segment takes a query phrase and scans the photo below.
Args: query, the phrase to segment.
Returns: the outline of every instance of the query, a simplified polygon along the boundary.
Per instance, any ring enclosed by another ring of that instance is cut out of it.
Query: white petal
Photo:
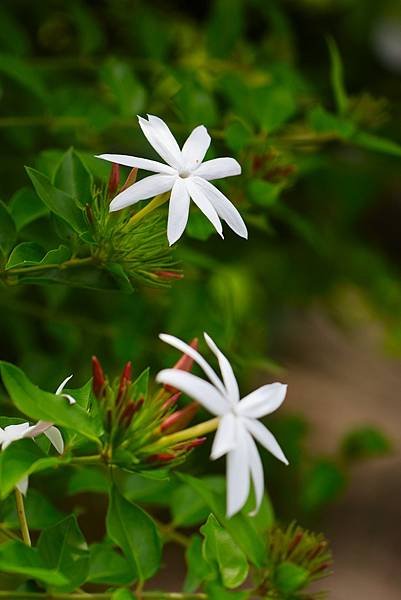
[[[262,423],[255,419],[243,418],[243,421],[247,429],[259,443],[265,447],[269,451],[278,459],[287,465],[289,464],[275,437],[273,435]]]
[[[194,202],[212,224],[215,228],[218,233],[224,238],[222,231],[222,226],[219,218],[217,213],[215,209],[205,194],[201,187],[197,184],[196,178],[189,177],[185,179],[187,188],[191,197]]]
[[[213,385],[220,391],[223,396],[226,392],[225,387],[211,366],[207,362],[199,352],[178,338],[171,335],[161,333],[159,337],[162,341],[170,345],[185,354],[191,357],[202,369]]]
[[[255,515],[259,510],[264,494],[264,476],[263,465],[256,445],[251,435],[247,431],[247,445],[249,466],[255,494],[256,505],[254,511],[252,511],[251,516]]]
[[[207,161],[201,164],[193,174],[208,180],[212,180],[241,174],[241,166],[235,159],[226,157],[224,158],[218,158]]]
[[[25,432],[23,437],[26,438],[33,438],[41,434],[47,432],[45,431],[54,425],[50,422],[41,420],[34,425],[29,427]]]
[[[247,228],[238,210],[223,193],[212,184],[202,178],[193,176],[193,178],[203,190],[207,197],[214,207],[218,214],[229,226],[237,235],[246,239],[248,238],[248,233]]]
[[[25,434],[30,428],[29,422],[25,422],[20,424],[12,425],[7,426],[2,432],[0,442],[2,445],[2,449],[5,450],[12,442],[24,438]]]
[[[170,246],[178,240],[184,231],[188,221],[190,201],[190,197],[185,184],[181,178],[177,178],[172,189],[169,206],[168,222],[167,229],[167,235]]]
[[[16,485],[17,489],[25,496],[27,492],[28,488],[29,480],[28,476],[26,476]]]
[[[57,395],[61,394],[61,393],[68,382],[69,381],[70,381],[73,376],[73,374],[64,379],[58,387],[55,393]]]
[[[135,183],[115,197],[110,204],[110,212],[119,210],[136,203],[141,200],[147,199],[168,191],[173,187],[176,177],[162,174],[155,174],[147,177]]]
[[[227,517],[230,517],[239,512],[246,502],[249,494],[250,484],[250,476],[246,440],[243,434],[243,429],[237,420],[237,447],[227,454]]]
[[[205,127],[202,125],[195,128],[188,137],[182,148],[182,156],[184,169],[191,171],[199,167],[210,145],[211,139]]]
[[[182,163],[181,151],[174,137],[166,124],[160,119],[151,115],[148,115],[149,121],[139,116],[138,115],[139,124],[145,136],[156,151],[169,165],[175,169],[181,169]]]
[[[60,395],[68,400],[69,404],[72,405],[76,404],[76,401],[74,397],[68,394],[64,393]]]
[[[277,410],[283,402],[285,398],[287,389],[287,385],[276,383],[265,385],[244,397],[239,404],[237,411],[243,416],[258,419]]]
[[[53,426],[49,428],[43,433],[46,435],[47,439],[48,438],[59,454],[62,454],[64,450],[64,442],[62,436],[60,432],[56,427]]]
[[[211,456],[212,460],[216,460],[228,452],[234,449],[236,445],[236,426],[234,414],[230,412],[222,416],[219,422],[219,425],[212,445]]]
[[[214,353],[218,360],[224,383],[227,391],[227,395],[230,400],[235,403],[239,401],[239,390],[237,381],[230,363],[214,342],[209,335],[205,331],[204,336],[205,340],[212,352]]]
[[[96,155],[96,157],[114,163],[135,168],[151,171],[156,173],[160,173],[172,175],[176,173],[176,170],[171,167],[160,162],[141,158],[128,155],[112,154],[104,154],[100,155]]]
[[[205,408],[214,415],[221,416],[229,410],[229,404],[225,398],[220,394],[218,390],[208,382],[190,373],[177,369],[165,369],[158,373],[156,377],[156,381],[163,384],[166,384],[178,389],[198,402]]]

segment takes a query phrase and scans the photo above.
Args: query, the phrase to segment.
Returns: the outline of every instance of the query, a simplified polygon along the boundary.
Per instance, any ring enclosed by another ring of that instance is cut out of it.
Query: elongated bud
[[[172,368],[179,369],[185,371],[190,371],[192,367],[193,363],[193,359],[187,355],[185,353],[176,363]],[[173,393],[179,392],[178,390],[172,386],[166,384],[164,387],[166,391]],[[189,344],[193,349],[198,350],[198,338],[194,338]]]
[[[308,553],[308,556],[309,560],[313,560],[315,558],[327,547],[327,543],[325,542],[321,542],[313,549]]]
[[[177,392],[171,396],[164,402],[162,406],[162,410],[166,411],[174,406],[178,401],[181,395],[181,392]]]
[[[144,402],[144,398],[140,398],[136,403],[132,402],[125,408],[119,420],[122,425],[126,427],[129,427],[135,414],[139,411],[142,406]]]
[[[161,424],[160,428],[163,433],[167,432],[172,433],[180,430],[186,427],[192,419],[198,410],[199,406],[197,402],[192,402],[184,408],[173,413],[166,418]]]
[[[183,279],[184,275],[183,273],[176,271],[155,271],[154,274],[160,278],[167,280],[176,280]]]
[[[148,461],[151,462],[169,462],[175,459],[177,457],[173,454],[169,453],[157,453],[159,454],[155,454],[148,457]]]
[[[94,221],[94,217],[92,207],[88,204],[86,204],[85,207],[85,211],[88,222],[91,225],[93,225]]]
[[[310,573],[312,575],[316,574],[330,568],[332,565],[332,563],[330,562],[325,562],[327,563],[322,563],[322,564],[314,568]]]
[[[123,191],[134,184],[136,181],[138,168],[133,168],[130,172],[124,184],[121,189],[121,193]]]
[[[288,547],[287,556],[288,557],[292,554],[299,544],[303,538],[303,533],[299,532],[294,535],[294,536]]]
[[[176,445],[173,449],[179,451],[188,451],[203,444],[206,440],[208,438],[204,437],[200,437],[202,438],[196,438],[192,440],[191,441]]]
[[[112,163],[111,171],[110,173],[108,185],[108,195],[110,198],[114,197],[119,187],[120,179],[120,168],[118,164],[114,163]]]
[[[118,406],[122,399],[128,386],[129,386],[131,382],[132,370],[132,365],[131,361],[128,361],[125,366],[121,375],[119,387],[116,400],[116,405]]]
[[[105,384],[106,382],[104,373],[101,364],[96,356],[92,356],[92,373],[93,377],[92,384],[93,392],[97,398],[101,398],[103,395]]]

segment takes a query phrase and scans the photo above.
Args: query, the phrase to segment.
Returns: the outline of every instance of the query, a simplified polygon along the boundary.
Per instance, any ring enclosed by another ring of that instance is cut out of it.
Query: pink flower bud
[[[194,416],[198,410],[199,406],[197,402],[192,402],[184,408],[173,413],[166,418],[162,423],[160,428],[163,433],[167,432],[170,433],[183,429],[187,426]]]
[[[99,361],[96,356],[92,356],[92,373],[93,377],[92,386],[95,396],[98,398],[102,397],[104,391],[104,387],[106,382],[104,373],[101,365]]]
[[[108,196],[111,198],[115,196],[117,191],[119,187],[120,177],[120,169],[118,164],[112,162],[112,166],[108,184]]]
[[[185,353],[176,363],[173,368],[178,369],[185,371],[190,371],[192,367],[193,363],[193,359],[187,355]],[[198,350],[198,338],[194,338],[189,344],[193,349]],[[177,389],[169,385],[165,385],[164,387],[166,391],[168,391],[174,394],[179,391]]]
[[[131,361],[128,361],[125,366],[122,373],[116,400],[116,405],[118,406],[122,399],[128,386],[129,386],[131,382],[132,370],[132,365]]]

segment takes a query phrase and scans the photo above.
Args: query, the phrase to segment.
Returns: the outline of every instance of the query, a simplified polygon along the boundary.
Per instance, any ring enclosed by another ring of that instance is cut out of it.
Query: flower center
[[[179,175],[181,178],[185,178],[189,177],[191,173],[188,170],[184,170],[180,172]]]

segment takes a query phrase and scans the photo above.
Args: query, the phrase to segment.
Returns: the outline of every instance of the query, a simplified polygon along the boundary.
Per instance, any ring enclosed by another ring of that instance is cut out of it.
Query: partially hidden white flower
[[[167,232],[170,246],[179,239],[185,229],[189,216],[190,198],[213,225],[219,234],[223,237],[222,225],[220,219],[224,220],[235,233],[244,238],[248,237],[247,228],[239,212],[223,193],[209,181],[241,174],[241,167],[235,159],[227,157],[202,162],[212,140],[203,124],[195,128],[189,136],[181,149],[166,123],[156,116],[148,115],[148,120],[139,116],[139,124],[147,139],[166,164],[156,161],[127,155],[113,154],[103,154],[96,157],[118,164],[150,171],[156,173],[135,183],[117,195],[110,204],[110,211],[116,211],[141,201],[171,190]]]
[[[264,493],[264,475],[262,463],[254,439],[273,454],[278,459],[288,465],[288,461],[274,436],[258,419],[276,411],[285,399],[287,386],[280,383],[265,385],[241,399],[237,381],[229,362],[210,337],[205,332],[204,336],[207,344],[218,360],[222,378],[221,379],[203,357],[195,350],[174,336],[161,333],[160,338],[165,342],[191,357],[202,369],[208,378],[209,382],[190,373],[175,369],[166,369],[158,373],[156,381],[173,386],[197,401],[210,412],[219,417],[219,424],[213,443],[211,454],[213,460],[227,454],[227,516],[231,517],[242,509],[248,498],[252,481],[255,494],[256,504],[255,512],[259,509]]]
[[[19,424],[6,426],[3,430],[0,426],[0,447],[3,451],[13,442],[25,438],[34,438],[43,433],[47,437],[58,452],[62,454],[64,450],[64,442],[60,431],[50,422],[40,420],[35,425],[31,425],[27,422]],[[72,378],[72,374],[64,380],[59,386],[56,391],[56,395],[60,395],[67,399],[70,405],[75,404],[76,400],[70,395],[62,392],[67,382]],[[16,486],[25,496],[28,486],[28,477],[24,477]]]

